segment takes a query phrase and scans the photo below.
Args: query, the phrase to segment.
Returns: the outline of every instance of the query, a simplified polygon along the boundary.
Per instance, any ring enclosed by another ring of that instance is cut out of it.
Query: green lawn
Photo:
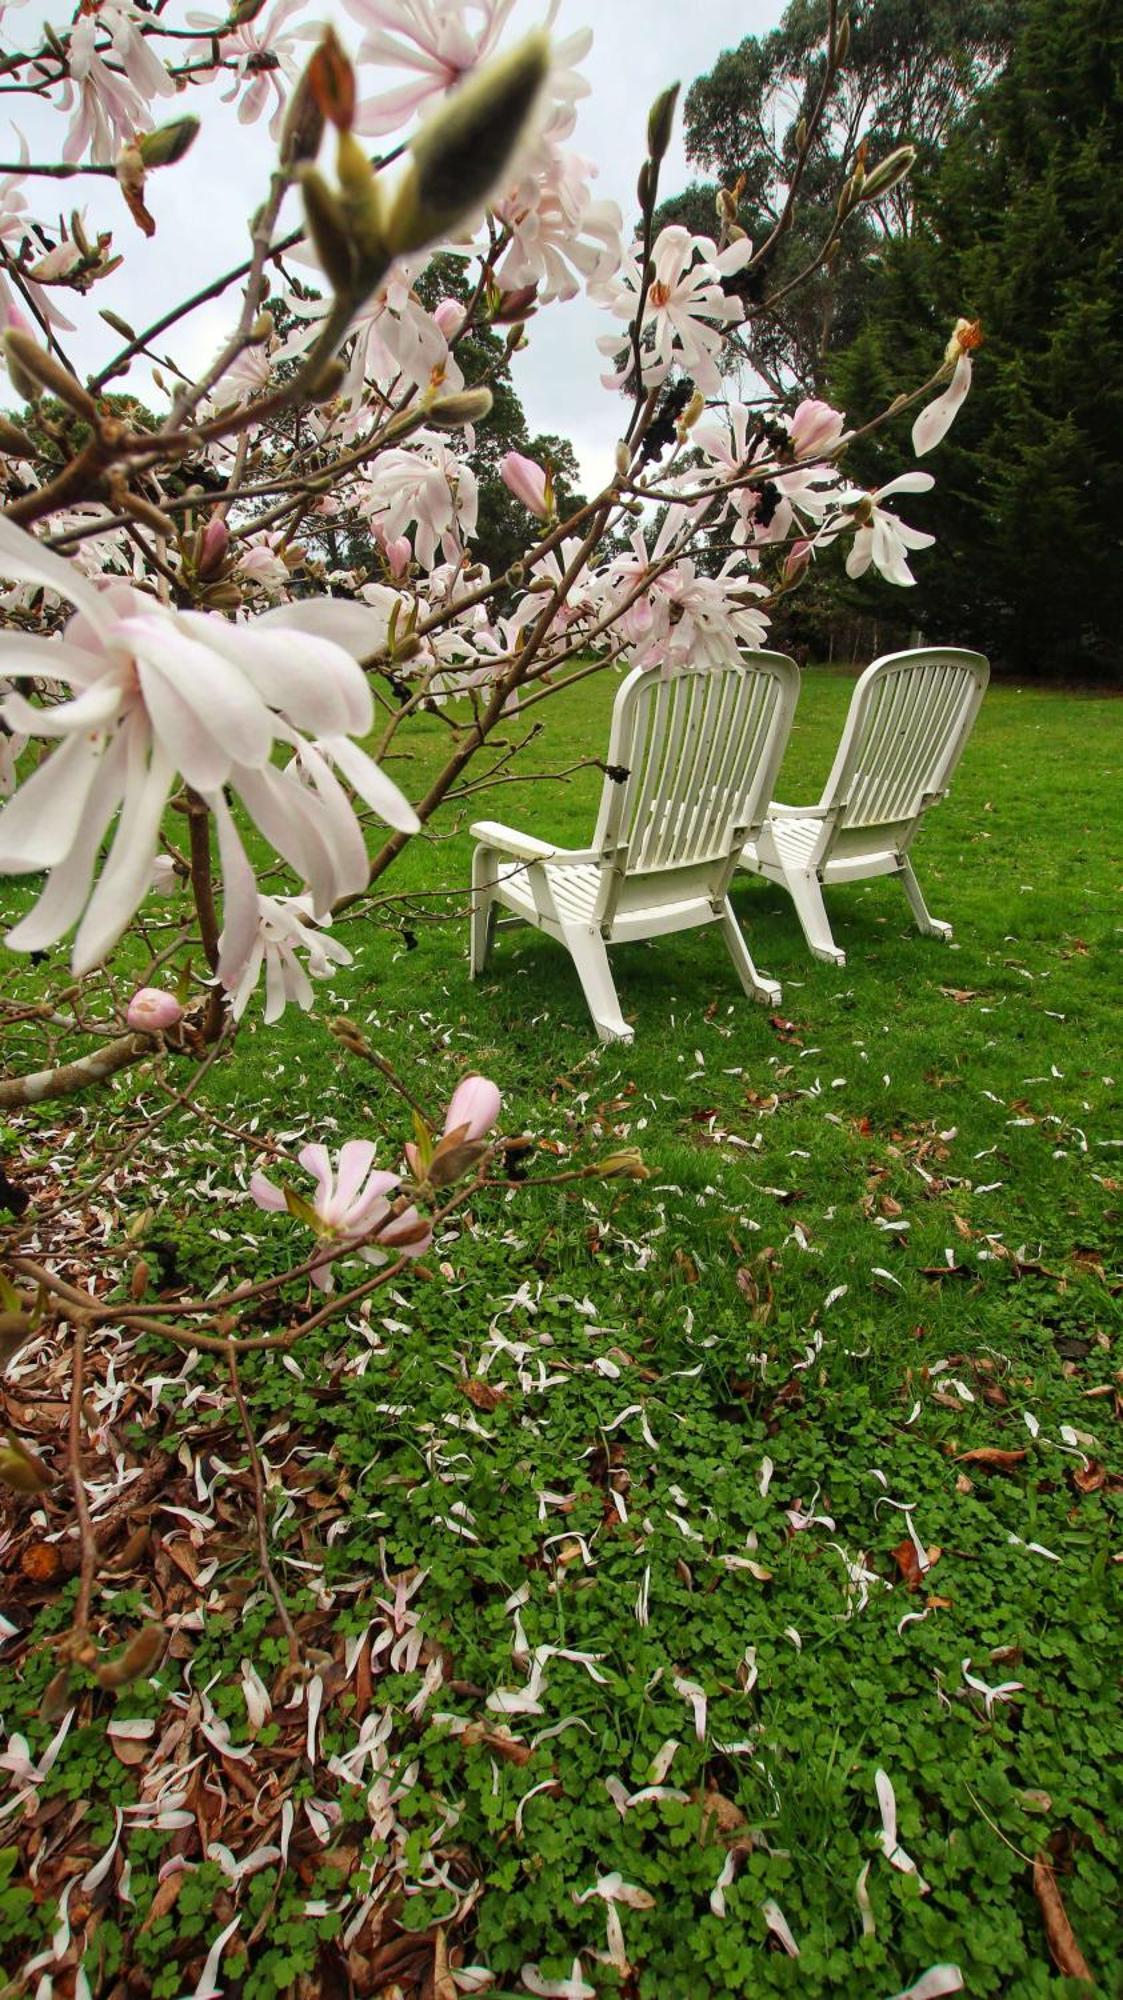
[[[586,1988],[652,1999],[897,1994],[938,1961],[959,1965],[969,1995],[1040,2000],[1091,1990],[1053,1968],[1031,1864],[1043,1852],[1100,1993],[1123,1993],[1119,1856],[1123,1119],[1119,1039],[1123,913],[1123,702],[993,686],[950,798],[923,830],[915,863],[932,911],[957,929],[952,948],[914,933],[902,892],[886,881],[829,892],[843,972],[812,961],[782,892],[744,876],[733,894],[758,966],[784,983],[779,1017],[745,1000],[716,929],[617,951],[613,962],[634,1045],[599,1048],[566,955],[530,931],[501,935],[487,980],[467,983],[465,902],[472,816],[498,817],[576,845],[591,835],[600,773],[502,785],[447,813],[384,885],[415,900],[341,928],[357,963],[278,1030],[253,1027],[203,1087],[212,1112],[285,1144],[409,1130],[400,1105],[323,1027],[344,1009],[436,1114],[466,1067],[490,1073],[505,1091],[505,1129],[546,1142],[522,1188],[493,1192],[437,1244],[431,1268],[296,1350],[242,1364],[270,1473],[274,1556],[323,1695],[313,1759],[308,1706],[278,1707],[251,1739],[240,1662],[272,1686],[286,1651],[254,1566],[249,1485],[225,1375],[209,1363],[125,1402],[86,1470],[169,1454],[147,1545],[95,1600],[107,1623],[147,1607],[180,1626],[158,1675],[117,1698],[119,1714],[157,1718],[165,1763],[186,1765],[187,1828],[129,1833],[132,1909],[114,1868],[70,1904],[92,1994],[191,1995],[214,1937],[241,1912],[217,1977],[223,1994],[448,1994],[442,1954],[491,1971],[493,1994],[525,1994],[524,1963],[559,1981],[579,1954]],[[209,1284],[289,1255],[292,1227],[239,1197],[255,1157],[192,1111],[163,1125],[95,1207],[115,1241],[130,1220],[155,1282]],[[0,1822],[0,1839],[39,1857],[32,1881],[0,1891],[0,1961],[10,1977],[51,1938],[58,1888],[104,1850],[146,1767],[121,1762],[105,1732],[114,1701],[91,1684],[36,1803]],[[786,800],[816,796],[839,736],[850,679],[809,672],[779,789]],[[531,712],[544,726],[522,769],[547,772],[605,753],[612,684],[595,680]],[[8,1170],[96,1173],[108,1114],[93,1106],[23,1120]],[[42,1644],[18,1641],[0,1654],[0,1709],[40,1754],[57,1725],[35,1715],[55,1662]],[[534,1175],[621,1147],[641,1146],[651,1179],[534,1188]],[[66,1628],[75,1589],[16,1583],[17,1616],[34,1642]],[[239,1857],[281,1838],[284,1800],[296,1804],[287,1868],[273,1860],[235,1886],[199,1830]],[[394,774],[415,793],[446,742],[446,723],[423,718]],[[890,1779],[909,1873],[883,1853],[875,1773]],[[117,1367],[173,1379],[183,1358],[153,1343]],[[148,1923],[158,1868],[173,1850],[193,1864]],[[53,1383],[51,1345],[17,1386],[29,1404]],[[212,1708],[250,1755],[226,1757],[201,1730]],[[134,1076],[115,1096],[116,1113],[163,1102]],[[598,1960],[615,1910],[631,1973]],[[385,1744],[331,1771],[384,1714]],[[499,1690],[524,1694],[540,1646],[537,1700],[506,1711]],[[394,1578],[425,1575],[394,1618]],[[642,1893],[629,1904],[604,1899],[613,1874]],[[369,1631],[372,1642],[349,1667],[343,1639]],[[791,1958],[775,1934],[777,1908],[800,1949]],[[401,1652],[416,1613],[423,1649]],[[90,1362],[104,1384],[110,1340]]]

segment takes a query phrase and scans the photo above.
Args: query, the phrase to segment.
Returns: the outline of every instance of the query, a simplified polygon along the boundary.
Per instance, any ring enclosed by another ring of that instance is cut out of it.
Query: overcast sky
[[[139,329],[168,305],[237,263],[248,251],[247,218],[266,189],[272,154],[264,124],[241,127],[210,87],[177,101],[155,101],[154,123],[198,105],[205,112],[202,133],[187,163],[151,176],[148,203],[157,220],[157,235],[148,242],[136,231],[113,184],[99,179],[33,183],[35,212],[42,217],[84,203],[90,225],[113,228],[115,249],[126,252],[124,266],[71,309],[71,293],[56,294],[80,331],[62,339],[67,352],[86,371],[102,363],[120,342],[98,318],[98,307],[107,306]],[[678,79],[685,89],[726,48],[776,25],[784,8],[781,0],[561,0],[555,34],[592,25],[595,45],[582,66],[593,92],[578,108],[578,125],[571,146],[599,165],[595,194],[617,201],[629,226],[636,214],[635,182],[644,151],[647,111],[656,94]],[[516,359],[516,378],[531,430],[549,430],[571,437],[590,489],[609,473],[620,402],[599,384],[607,362],[595,346],[597,335],[619,324],[582,298],[546,308],[529,324],[529,350]],[[174,355],[190,372],[204,367],[229,331],[237,310],[237,293],[201,308],[174,336]],[[7,99],[37,158],[58,158],[66,123],[25,98]],[[6,18],[6,39],[27,38],[44,14],[60,26],[70,10],[34,3]],[[336,0],[307,10],[308,20],[333,19],[347,47],[356,49],[360,31]],[[678,130],[660,179],[663,194],[684,186],[688,175]],[[521,0],[516,21],[529,26],[544,12],[540,0]],[[15,160],[19,145],[7,123],[0,158]],[[281,224],[290,227],[299,219],[297,197],[289,193]],[[148,369],[136,368],[128,383],[140,393],[149,392]],[[180,26],[185,12],[172,1],[167,18]],[[375,72],[364,68],[364,94],[371,92]],[[387,87],[402,82],[402,72],[386,72]]]

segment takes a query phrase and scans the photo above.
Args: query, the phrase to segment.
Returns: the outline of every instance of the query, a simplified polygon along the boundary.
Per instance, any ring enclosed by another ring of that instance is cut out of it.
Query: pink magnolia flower
[[[827,454],[837,445],[845,427],[844,415],[825,402],[817,399],[803,399],[787,422],[793,450],[800,458]]]
[[[740,323],[744,315],[741,299],[726,295],[721,280],[741,270],[753,254],[748,238],[734,242],[719,252],[712,239],[693,235],[684,227],[675,223],[662,229],[653,248],[654,276],[646,291],[641,358],[645,386],[654,386],[664,381],[675,363],[706,393],[717,393],[721,380],[717,362],[724,328]],[[590,296],[627,322],[634,319],[644,285],[638,244],[625,259],[618,279],[590,289]],[[617,373],[604,378],[607,387],[622,387],[631,367],[629,349],[618,363]],[[620,356],[621,337],[607,334],[597,341],[602,353]]]
[[[438,302],[432,313],[432,318],[446,339],[450,341],[459,333],[467,316],[467,306],[452,297],[445,297]]]
[[[281,133],[287,97],[287,88],[298,76],[297,44],[319,30],[304,28],[282,33],[283,25],[304,6],[304,0],[280,0],[270,13],[244,18],[231,29],[230,17],[193,12],[186,15],[190,26],[204,31],[204,38],[189,51],[194,62],[213,60],[216,39],[220,64],[224,72],[234,69],[233,86],[221,96],[224,103],[239,100],[237,118],[242,125],[256,122],[272,99],[273,106],[269,127],[270,136],[276,141]]]
[[[500,1114],[502,1099],[497,1086],[483,1075],[473,1074],[464,1078],[455,1090],[447,1110],[444,1126],[445,1136],[457,1131],[462,1141],[470,1143],[484,1138],[494,1127]]]
[[[317,1189],[311,1203],[321,1250],[311,1278],[326,1293],[334,1289],[333,1260],[354,1253],[369,1263],[385,1263],[388,1251],[411,1257],[423,1255],[432,1242],[432,1231],[412,1205],[395,1217],[388,1198],[400,1187],[400,1176],[374,1169],[375,1146],[368,1140],[350,1140],[341,1147],[334,1170],[327,1148],[320,1144],[307,1144],[298,1155],[300,1165],[313,1175]],[[285,1192],[258,1170],[250,1178],[249,1191],[256,1204],[265,1211],[284,1212],[288,1207]],[[360,1241],[376,1235],[377,1241]]]
[[[554,499],[551,475],[535,461],[516,451],[510,451],[501,459],[499,469],[504,483],[517,499],[540,520],[548,520],[554,511]]]
[[[475,472],[467,460],[458,457],[439,433],[418,431],[407,448],[391,448],[378,456],[360,502],[379,540],[388,543],[400,538],[408,526],[414,525],[414,552],[418,563],[427,571],[433,567],[439,546],[447,561],[455,562],[462,553],[465,542],[475,533],[478,515],[478,484]]]
[[[183,1018],[184,1009],[174,995],[163,989],[143,986],[134,993],[128,1005],[126,1016],[127,1025],[133,1029],[155,1033],[174,1025]]]
[[[248,953],[243,956],[244,941],[239,939],[231,960],[227,958],[225,932],[220,940],[219,979],[231,996],[231,1014],[240,1020],[265,968],[266,994],[263,1018],[267,1026],[280,1018],[288,1001],[293,1001],[304,1011],[310,1011],[314,998],[311,980],[329,978],[334,966],[352,964],[352,953],[338,940],[325,933],[330,917],[323,918],[319,927],[315,926],[310,897],[275,897],[258,894],[258,933]],[[297,952],[307,953],[307,970],[299,963]]]
[[[359,61],[415,73],[412,81],[359,104],[355,129],[373,137],[397,131],[431,100],[442,96],[493,54],[516,0],[473,0],[473,10],[480,18],[478,27],[469,26],[461,0],[345,0],[346,9],[366,32],[359,53]]]
[[[417,818],[399,790],[354,740],[372,728],[373,699],[359,660],[385,642],[386,620],[371,607],[324,598],[276,608],[238,626],[213,613],[175,612],[121,582],[99,591],[76,569],[10,522],[0,519],[0,573],[51,590],[77,607],[61,638],[47,639],[12,630],[0,634],[0,660],[5,676],[73,690],[52,705],[37,705],[17,691],[0,701],[0,717],[9,727],[59,743],[0,810],[0,872],[48,875],[36,905],[7,935],[13,949],[35,950],[54,943],[78,922],[72,964],[85,973],[111,950],[148,891],[164,809],[178,774],[208,802],[216,820],[225,886],[225,933],[251,951],[258,925],[256,884],[223,792],[231,786],[266,839],[308,886],[318,913],[366,882],[367,867],[363,834],[336,770],[374,811],[404,831],[416,831]],[[100,845],[115,819],[118,830],[95,886]],[[278,742],[296,753],[284,768],[273,761]]]

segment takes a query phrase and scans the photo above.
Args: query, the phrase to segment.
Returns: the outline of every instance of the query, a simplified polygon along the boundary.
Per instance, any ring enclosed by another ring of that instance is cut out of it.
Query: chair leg
[[[470,977],[474,980],[484,973],[490,956],[494,939],[497,907],[493,892],[495,881],[495,851],[480,845],[473,852],[472,869],[472,892],[470,926]]]
[[[929,912],[910,860],[906,856],[901,863],[900,877],[918,927],[922,933],[950,940],[953,934],[952,925],[933,918]]]
[[[804,870],[785,870],[784,882],[792,897],[808,944],[814,956],[824,961],[842,967],[846,962],[845,952],[835,945],[823,899],[821,886],[816,876]]]
[[[749,997],[777,1007],[783,998],[780,984],[761,975],[756,968],[728,896],[722,904],[721,926],[724,938],[743,988]]]
[[[632,1042],[635,1033],[622,1016],[609,964],[607,950],[603,939],[597,931],[587,928],[566,927],[564,941],[573,958],[583,991],[599,1037],[603,1041]]]

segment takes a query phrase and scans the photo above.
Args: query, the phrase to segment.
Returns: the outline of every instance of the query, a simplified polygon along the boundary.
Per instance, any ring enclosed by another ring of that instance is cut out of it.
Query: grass
[[[243,1456],[221,1379],[204,1367],[119,1416],[114,1442],[132,1460],[162,1449],[202,1530],[156,1507],[146,1555],[103,1587],[102,1616],[188,1615],[156,1677],[117,1698],[125,1716],[179,1715],[211,1790],[189,1792],[192,1829],[130,1835],[134,1921],[114,1870],[77,1900],[90,1991],[189,1995],[218,1929],[241,1913],[218,1976],[224,1994],[442,1992],[442,1954],[489,1969],[493,1993],[522,1993],[525,1962],[608,1995],[898,1994],[936,1961],[959,1965],[969,1994],[1039,2000],[1089,1991],[1052,1964],[1031,1864],[1043,1852],[1100,1993],[1121,1992],[1119,1876],[1120,1284],[1123,1142],[1117,1036],[1123,877],[1123,704],[1107,699],[994,686],[950,799],[925,827],[915,858],[931,910],[957,926],[950,949],[914,933],[901,891],[882,881],[829,894],[844,972],[813,962],[782,892],[744,877],[734,896],[758,965],[785,985],[779,1022],[743,998],[716,929],[618,951],[613,963],[634,1046],[599,1049],[565,955],[529,931],[501,936],[487,981],[467,983],[464,927],[433,923],[427,891],[465,887],[471,841],[452,812],[387,882],[416,901],[343,932],[357,956],[311,1017],[253,1030],[204,1086],[213,1112],[276,1138],[407,1132],[396,1103],[323,1032],[323,1019],[344,1008],[436,1111],[465,1067],[492,1074],[506,1094],[505,1122],[576,1162],[638,1143],[652,1179],[496,1192],[436,1247],[434,1281],[402,1283],[369,1314],[242,1371],[270,1467],[274,1550],[303,1637],[324,1649],[318,1758],[302,1756],[308,1712],[279,1706],[254,1743],[239,1682],[244,1657],[272,1684],[285,1652],[253,1567]],[[152,1144],[109,1206],[164,1280],[200,1283],[289,1252],[289,1227],[239,1197],[251,1155],[185,1115],[176,1158]],[[42,1856],[33,1880],[0,1891],[0,1960],[11,1975],[50,1937],[66,1862],[53,1826],[88,1866],[142,1780],[105,1736],[113,1698],[92,1691],[28,1813],[0,1823],[0,1837]],[[24,1586],[21,1640],[0,1659],[0,1706],[39,1755],[55,1727],[35,1714],[74,1595]],[[577,845],[591,834],[600,774],[585,769],[563,783],[502,785],[471,808]],[[839,737],[849,679],[808,673],[780,796],[815,796]],[[522,768],[548,772],[604,753],[611,688],[592,681],[535,712],[547,725]],[[285,1797],[298,1807],[289,1860],[233,1882],[197,1826],[241,1854],[276,1836]],[[44,1111],[23,1120],[11,1155],[30,1176],[60,1160],[58,1121]],[[200,1688],[261,1786],[255,1813],[200,1726]],[[412,790],[439,756],[446,725],[422,719],[395,774]],[[354,1784],[327,1768],[383,1710],[390,1734]],[[891,1865],[879,1842],[878,1769],[894,1786],[900,1843],[920,1873]],[[497,1694],[527,1688],[522,1636],[548,1655],[536,1709],[505,1712]],[[151,1918],[158,1866],[175,1849],[192,1865],[163,1914]],[[87,1108],[74,1150],[94,1162],[107,1113]],[[341,1636],[370,1630],[377,1649],[347,1678]],[[598,1960],[615,1909],[631,1971]],[[176,1375],[181,1362],[152,1344],[141,1370]],[[604,1899],[612,1874],[641,1891],[638,1906]],[[788,1957],[768,1919],[777,1905],[800,1949]],[[395,1619],[393,1579],[425,1575]],[[346,1936],[368,1890],[384,1899]]]

